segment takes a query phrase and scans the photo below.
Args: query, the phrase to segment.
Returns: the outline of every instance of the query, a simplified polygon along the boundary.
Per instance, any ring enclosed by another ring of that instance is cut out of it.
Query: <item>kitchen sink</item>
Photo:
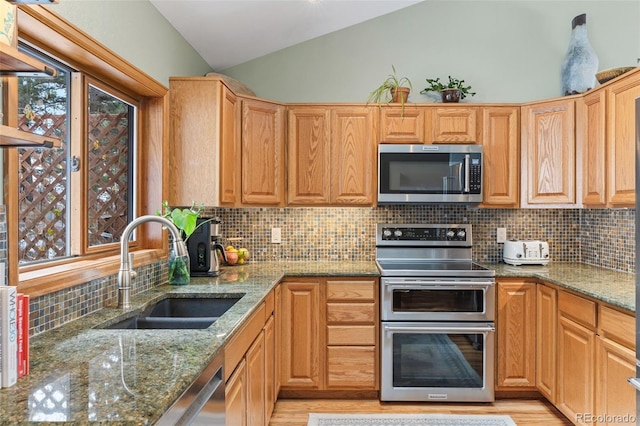
[[[107,329],[202,329],[207,328],[242,298],[243,294],[232,297],[180,298],[173,297],[164,299],[148,307],[140,314],[103,327]]]

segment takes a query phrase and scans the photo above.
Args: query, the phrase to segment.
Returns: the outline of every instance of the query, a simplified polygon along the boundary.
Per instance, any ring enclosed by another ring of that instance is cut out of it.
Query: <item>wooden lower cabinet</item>
[[[226,425],[233,426],[264,426],[268,425],[277,397],[276,367],[279,363],[276,351],[276,340],[275,325],[277,321],[279,303],[277,302],[278,291],[274,291],[265,298],[265,300],[231,339],[225,347],[225,376],[226,380],[225,399]]]
[[[246,363],[243,358],[240,363],[236,368],[234,372],[226,383],[225,392],[225,419],[226,425],[243,426],[247,426],[247,421],[246,383],[247,379],[246,370]]]
[[[379,389],[378,378],[379,361],[377,353],[378,331],[378,278],[337,277],[333,278],[313,278],[285,279],[282,284],[282,343],[281,347],[282,367],[281,378],[283,390],[299,392],[310,391],[374,391]]]
[[[599,424],[607,425],[612,424],[628,423],[632,420],[623,421],[625,419],[632,419],[636,414],[636,390],[627,383],[627,378],[636,376],[635,359],[635,352],[611,340],[598,336],[596,340],[596,362],[595,413]]]
[[[535,389],[535,330],[536,308],[536,283],[524,280],[506,280],[497,282],[497,302],[498,307],[497,316],[497,365],[496,390],[517,388],[522,389]]]
[[[557,293],[555,289],[543,284],[537,284],[536,317],[536,363],[535,367],[536,375],[536,386],[539,392],[553,404],[556,400],[556,359],[557,337]]]

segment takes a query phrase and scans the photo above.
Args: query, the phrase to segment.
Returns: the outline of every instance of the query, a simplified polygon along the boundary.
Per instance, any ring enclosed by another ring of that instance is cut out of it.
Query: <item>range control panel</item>
[[[413,224],[378,224],[377,229],[376,242],[378,246],[391,245],[418,245],[423,246],[438,245],[470,246],[472,241],[471,228],[471,224],[435,225]]]

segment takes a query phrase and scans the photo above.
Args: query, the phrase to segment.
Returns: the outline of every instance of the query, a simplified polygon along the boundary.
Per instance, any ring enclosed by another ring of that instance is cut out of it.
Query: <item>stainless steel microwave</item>
[[[475,204],[482,202],[482,184],[483,180],[482,159],[482,145],[451,145],[379,144],[378,149],[378,203],[452,203]]]

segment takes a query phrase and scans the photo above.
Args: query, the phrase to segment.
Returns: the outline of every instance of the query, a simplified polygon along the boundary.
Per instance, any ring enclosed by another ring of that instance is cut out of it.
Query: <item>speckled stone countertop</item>
[[[635,274],[620,272],[579,263],[558,263],[550,262],[547,266],[531,265],[512,266],[503,263],[483,265],[496,271],[496,277],[530,277],[539,279],[610,304],[635,313]]]
[[[126,312],[113,308],[107,308],[32,338],[30,345],[30,375],[19,379],[17,384],[9,388],[0,389],[0,424],[5,425],[36,423],[55,424],[66,422],[78,425],[104,423],[128,425],[140,425],[153,424],[189,386],[281,278],[285,276],[375,276],[380,274],[373,262],[291,262],[287,263],[251,263],[241,266],[227,267],[222,275],[216,278],[192,278],[190,285],[177,287],[165,285],[132,297],[132,309]],[[245,294],[240,300],[206,330],[113,330],[100,328],[140,312],[146,305],[162,299],[167,293],[177,294],[187,297],[205,296],[215,294],[221,297]]]
[[[216,278],[193,278],[190,285],[181,287],[161,286],[132,297],[132,310],[124,312],[114,308],[107,308],[32,338],[30,346],[31,354],[30,373],[11,388],[0,389],[0,424],[58,424],[64,422],[80,425],[104,423],[128,425],[152,425],[191,384],[275,285],[285,276],[379,276],[375,262],[270,262],[227,267],[222,275]],[[635,312],[635,275],[574,263],[550,263],[548,267],[534,266],[515,267],[503,264],[484,264],[496,271],[496,277],[534,277]],[[215,323],[205,330],[113,330],[101,328],[142,311],[144,307],[165,297],[168,293],[186,297],[208,296],[229,297],[239,294],[245,295]]]

